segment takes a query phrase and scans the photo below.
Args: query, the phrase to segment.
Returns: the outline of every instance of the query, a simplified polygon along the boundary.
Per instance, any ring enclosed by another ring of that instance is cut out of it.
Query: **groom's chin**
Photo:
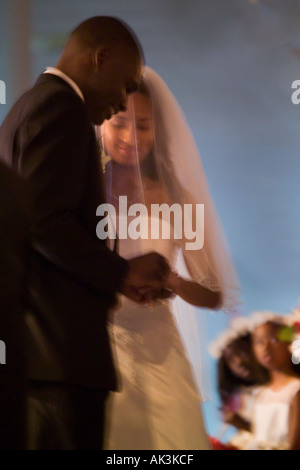
[[[87,110],[88,112],[89,118],[94,125],[99,125],[103,124],[104,120],[107,119],[106,116],[107,113],[103,109],[101,110],[90,107],[87,106]]]
[[[102,125],[105,120],[109,120],[117,112],[115,112],[113,107],[108,107],[108,109],[104,110],[102,108],[102,111],[100,113],[97,109],[97,111],[94,109],[90,111],[90,118],[93,124],[98,125]]]
[[[103,124],[104,120],[106,119],[105,116],[101,115],[102,116],[96,115],[98,116],[92,116],[90,117],[91,121],[94,125],[98,125],[98,126]]]

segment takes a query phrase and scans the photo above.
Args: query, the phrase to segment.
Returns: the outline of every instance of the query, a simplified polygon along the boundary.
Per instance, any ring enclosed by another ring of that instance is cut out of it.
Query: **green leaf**
[[[293,339],[295,334],[295,330],[293,326],[283,326],[279,331],[277,336],[280,341],[291,342]]]

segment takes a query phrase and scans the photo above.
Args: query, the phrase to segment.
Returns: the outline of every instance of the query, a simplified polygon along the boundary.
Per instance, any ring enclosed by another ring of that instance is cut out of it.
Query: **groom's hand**
[[[155,288],[159,288],[163,287],[167,280],[169,274],[171,270],[167,261],[163,256],[155,252],[151,252],[144,255],[128,260],[129,268],[125,281],[131,285],[138,287],[136,288],[142,287],[146,285]]]
[[[154,289],[148,286],[143,287],[138,289],[134,287],[126,285],[128,286],[123,286],[122,294],[134,301],[141,304],[146,305],[150,307],[154,305],[155,301],[160,300],[167,299],[175,296],[175,293],[169,289],[165,288],[158,289]]]
[[[144,289],[146,285],[148,290],[158,291],[164,289],[170,270],[169,264],[164,257],[157,253],[152,252],[132,259],[131,258],[128,262],[129,267],[127,275],[120,289],[121,293],[135,301],[142,303],[144,302],[145,294]]]
[[[122,287],[120,292],[125,296],[131,300],[137,303],[141,304],[145,304],[146,302],[144,293],[137,288],[132,286],[125,283],[124,283]]]
[[[140,289],[140,293],[142,294],[143,302],[149,305],[153,304],[156,300],[161,300],[171,298],[175,296],[176,294],[169,288],[165,287],[158,289],[153,289],[148,286],[146,286]]]

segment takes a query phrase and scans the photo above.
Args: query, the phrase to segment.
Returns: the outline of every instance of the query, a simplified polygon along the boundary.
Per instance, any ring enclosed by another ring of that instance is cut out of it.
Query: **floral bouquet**
[[[212,448],[212,450],[239,450],[238,448],[232,445],[223,443],[219,440],[218,439],[211,436],[209,436],[209,438]]]

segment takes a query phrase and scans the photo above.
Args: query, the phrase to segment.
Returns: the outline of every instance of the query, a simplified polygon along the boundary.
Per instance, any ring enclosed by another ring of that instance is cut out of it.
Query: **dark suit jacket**
[[[30,307],[26,315],[26,323],[29,329],[28,354],[28,377],[38,380],[55,381],[97,388],[114,389],[117,385],[107,331],[107,316],[116,299],[116,293],[128,269],[127,262],[106,247],[105,243],[96,237],[96,226],[100,219],[96,217],[96,206],[105,202],[103,183],[98,150],[93,128],[83,102],[70,86],[61,78],[48,74],[42,74],[34,87],[21,97],[11,110],[0,128],[0,157],[27,181],[34,214],[31,237],[30,272],[28,298]]]
[[[25,448],[25,410],[26,388],[25,365],[24,357],[25,349],[24,340],[25,330],[23,304],[24,299],[25,276],[27,265],[27,251],[29,231],[29,210],[26,191],[21,178],[0,162],[0,338],[1,342],[0,389],[0,450],[19,450]],[[3,357],[3,352],[7,354]]]

